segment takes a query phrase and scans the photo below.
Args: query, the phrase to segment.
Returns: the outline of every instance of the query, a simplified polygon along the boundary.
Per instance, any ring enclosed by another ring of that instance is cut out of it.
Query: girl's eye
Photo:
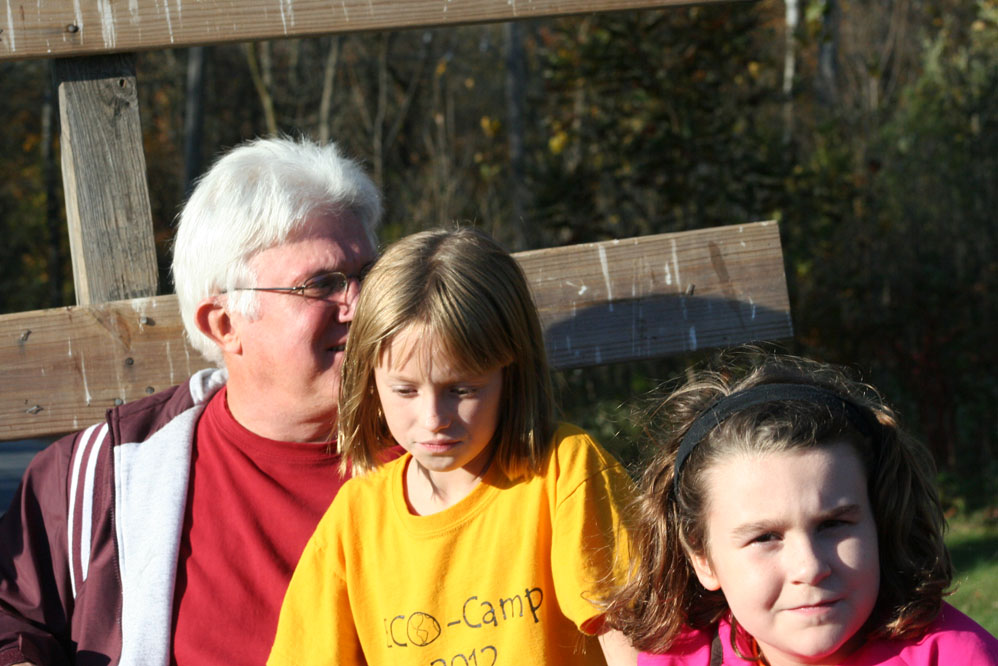
[[[473,387],[463,386],[452,387],[451,391],[455,396],[464,398],[465,397],[470,397],[476,394],[477,389]]]
[[[752,539],[751,543],[768,543],[776,541],[780,537],[775,533],[770,532],[768,533],[761,534]]]
[[[831,519],[820,522],[819,529],[833,529],[845,526],[849,524],[848,521],[843,520],[839,519]]]
[[[392,388],[393,393],[400,396],[405,397],[412,396],[416,394],[416,390],[410,387],[401,386],[397,386]]]

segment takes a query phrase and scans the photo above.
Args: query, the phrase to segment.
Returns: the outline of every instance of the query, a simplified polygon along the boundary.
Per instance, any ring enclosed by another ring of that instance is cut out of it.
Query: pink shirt
[[[925,636],[915,641],[897,641],[882,639],[870,641],[838,666],[998,666],[998,640],[970,618],[948,604],[944,604],[941,612]],[[656,655],[640,653],[637,666],[708,666],[710,658],[710,648],[713,632],[697,630],[685,631],[670,654]],[[726,619],[721,621],[718,630],[723,652],[722,666],[758,666],[758,662],[740,659],[730,645],[730,625]]]

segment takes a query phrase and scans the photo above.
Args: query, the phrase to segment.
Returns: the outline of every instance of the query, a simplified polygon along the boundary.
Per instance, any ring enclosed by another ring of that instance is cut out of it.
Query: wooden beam
[[[528,275],[545,332],[546,344],[552,365],[560,369],[674,355],[705,348],[723,347],[754,341],[793,337],[778,226],[774,221],[746,224],[524,252],[516,255]]]
[[[538,18],[542,17],[688,4],[688,0],[338,0],[204,0],[193,2],[145,0],[86,2],[59,0],[31,3],[15,3],[8,0],[5,11],[0,11],[0,60],[107,53],[362,31],[401,29]]]
[[[541,317],[552,364],[560,369],[663,356],[704,348],[791,337],[792,332],[778,228],[774,221],[525,252],[517,255],[527,273]],[[70,307],[0,316],[0,440],[50,435],[77,429],[101,419],[105,410],[120,402],[134,400],[185,380],[196,370],[208,365],[184,340],[176,298],[172,295],[80,307]]]
[[[0,425],[0,440],[46,436],[75,430],[100,420],[108,408],[152,393],[185,380],[192,372],[210,365],[185,342],[176,296],[157,297],[19,313],[0,317]]]
[[[158,270],[147,184],[136,88],[134,55],[120,54],[56,60],[55,70],[60,105],[62,169],[77,303],[81,305],[153,295],[157,294]]]

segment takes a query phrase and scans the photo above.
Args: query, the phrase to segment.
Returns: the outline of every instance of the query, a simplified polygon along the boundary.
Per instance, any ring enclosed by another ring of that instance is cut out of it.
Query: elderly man
[[[375,255],[374,230],[381,213],[378,191],[358,166],[342,157],[334,146],[272,138],[241,145],[222,157],[199,183],[179,218],[172,273],[190,343],[220,368],[196,373],[187,383],[109,411],[105,422],[59,440],[36,457],[0,527],[0,666],[24,662],[43,664],[262,664],[268,654],[285,588],[305,543],[342,482],[333,443],[340,367],[361,279]]]

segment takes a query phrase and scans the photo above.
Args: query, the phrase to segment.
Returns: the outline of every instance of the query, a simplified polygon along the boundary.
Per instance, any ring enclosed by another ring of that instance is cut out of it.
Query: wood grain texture
[[[703,348],[721,347],[753,341],[786,338],[792,335],[778,226],[774,221],[526,252],[517,255],[529,277],[546,335],[546,343],[552,364],[559,369],[678,354]]]
[[[185,342],[176,297],[171,295],[150,298],[19,313],[0,317],[0,439],[15,439],[68,432],[100,420],[107,409],[123,402],[136,399],[183,381],[196,370],[209,365]]]
[[[108,55],[86,58],[60,59],[56,61],[55,74],[58,84],[61,127],[62,170],[77,303],[81,305],[155,295],[157,291],[158,271],[142,141],[133,55]]]
[[[132,0],[128,2],[52,0],[30,3],[19,0],[4,0],[0,5],[0,59],[53,57],[167,48],[208,44],[350,32],[453,25],[688,4],[680,0],[196,0]]]
[[[542,320],[552,365],[565,368],[679,354],[696,349],[791,337],[792,331],[777,223],[763,222],[750,224],[532,251],[516,255],[527,273]],[[102,418],[105,410],[120,402],[134,400],[185,380],[195,371],[208,365],[185,341],[175,295],[29,312],[0,317],[0,440],[49,435],[78,429]]]

